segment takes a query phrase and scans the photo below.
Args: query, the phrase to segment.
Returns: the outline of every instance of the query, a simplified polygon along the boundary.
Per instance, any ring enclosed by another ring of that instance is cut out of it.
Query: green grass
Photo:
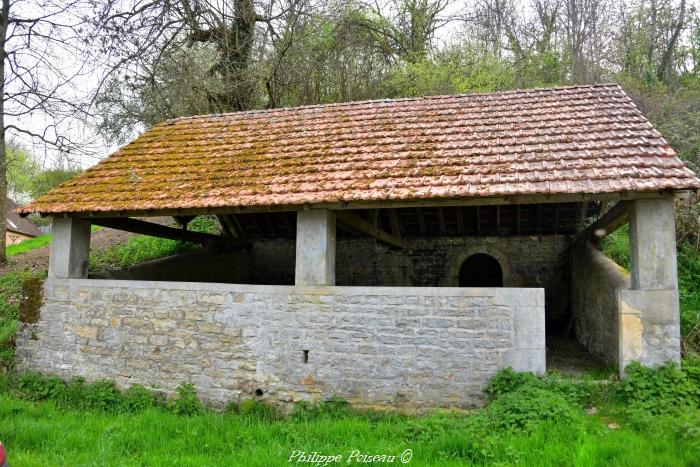
[[[21,242],[17,244],[6,246],[6,255],[9,257],[47,246],[51,243],[51,234],[44,234]],[[93,225],[91,229],[93,233],[103,228],[101,227]]]
[[[188,251],[199,249],[198,245],[172,240],[147,236],[136,236],[131,238],[124,244],[116,245],[104,250],[91,252],[89,260],[89,272],[96,272],[115,267],[123,268],[144,262]],[[206,233],[218,233],[218,224],[214,216],[199,216],[190,222],[188,226],[189,230]]]
[[[7,256],[9,257],[29,251],[36,249],[45,247],[51,243],[51,234],[40,235],[40,236],[23,241],[17,244],[7,246],[6,251]]]
[[[147,236],[136,236],[131,238],[124,244],[115,245],[104,250],[96,251],[91,252],[89,259],[89,268],[90,272],[95,272],[117,267],[120,268],[128,267],[136,264],[196,249],[196,245],[177,241]]]
[[[287,461],[295,450],[343,456],[343,466],[353,451],[399,456],[409,448],[414,454],[409,465],[428,466],[486,465],[591,466],[700,465],[700,414],[697,397],[677,391],[667,398],[655,392],[669,383],[669,377],[679,379],[681,387],[692,387],[688,377],[670,367],[663,372],[633,372],[631,390],[618,381],[602,386],[589,381],[554,377],[540,378],[503,371],[490,387],[496,399],[485,409],[468,413],[435,412],[423,417],[354,410],[337,399],[319,406],[297,405],[291,414],[283,417],[259,403],[244,403],[222,413],[197,410],[195,415],[177,415],[171,405],[125,405],[123,400],[134,400],[134,396],[121,396],[104,383],[63,385],[54,379],[30,375],[20,385],[0,377],[0,438],[8,448],[11,465],[30,466],[57,465],[151,465],[155,466],[208,465],[256,466],[299,465]],[[636,402],[652,403],[659,410],[642,412],[635,408]],[[583,409],[593,403],[600,411],[590,416]],[[680,397],[689,404],[674,408]],[[21,397],[45,399],[31,402]]]

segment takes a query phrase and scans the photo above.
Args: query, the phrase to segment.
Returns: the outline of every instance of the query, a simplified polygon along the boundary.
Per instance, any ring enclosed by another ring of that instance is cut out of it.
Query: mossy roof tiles
[[[496,93],[361,102],[177,118],[157,125],[81,175],[57,187],[20,211],[48,214],[90,212],[135,211],[264,206],[373,201],[406,201],[448,198],[683,190],[700,188],[700,180],[688,169],[617,84],[512,91]]]

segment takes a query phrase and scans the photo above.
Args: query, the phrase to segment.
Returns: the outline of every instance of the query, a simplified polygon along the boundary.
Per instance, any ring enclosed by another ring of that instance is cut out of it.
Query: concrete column
[[[297,220],[296,259],[295,280],[295,286],[335,285],[335,254],[336,224],[334,212],[328,210],[297,211]]]
[[[620,372],[624,377],[624,368],[633,361],[649,366],[656,366],[669,361],[680,362],[680,325],[674,211],[672,198],[637,200],[630,203],[629,214],[630,232],[631,290],[618,290],[619,341],[619,360]]]
[[[48,277],[63,278],[87,278],[88,272],[88,260],[90,245],[91,224],[89,220],[73,218],[54,218],[52,225],[52,237]]]
[[[672,198],[637,200],[630,203],[629,213],[630,235],[631,287],[635,290],[677,290],[678,286],[675,232],[675,220]]]

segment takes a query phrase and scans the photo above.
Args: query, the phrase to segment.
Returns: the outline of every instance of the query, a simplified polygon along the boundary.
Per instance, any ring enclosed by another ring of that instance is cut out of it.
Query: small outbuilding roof
[[[18,205],[11,199],[7,197],[6,204],[6,230],[16,232],[31,237],[35,237],[41,235],[41,232],[37,226],[28,219],[20,217],[21,216],[17,213]]]
[[[158,211],[236,207],[288,207],[319,204],[437,200],[525,195],[625,193],[699,189],[700,181],[641,113],[619,85],[609,84],[466,95],[371,101],[178,118],[157,125],[81,175],[65,183],[23,208],[22,213],[39,212],[43,214]]]

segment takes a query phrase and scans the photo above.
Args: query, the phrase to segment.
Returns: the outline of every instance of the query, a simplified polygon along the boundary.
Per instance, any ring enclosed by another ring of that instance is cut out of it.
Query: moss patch
[[[22,293],[19,308],[19,322],[34,323],[38,321],[40,316],[40,310],[43,303],[43,289],[44,279],[37,277],[29,277],[22,282]]]

